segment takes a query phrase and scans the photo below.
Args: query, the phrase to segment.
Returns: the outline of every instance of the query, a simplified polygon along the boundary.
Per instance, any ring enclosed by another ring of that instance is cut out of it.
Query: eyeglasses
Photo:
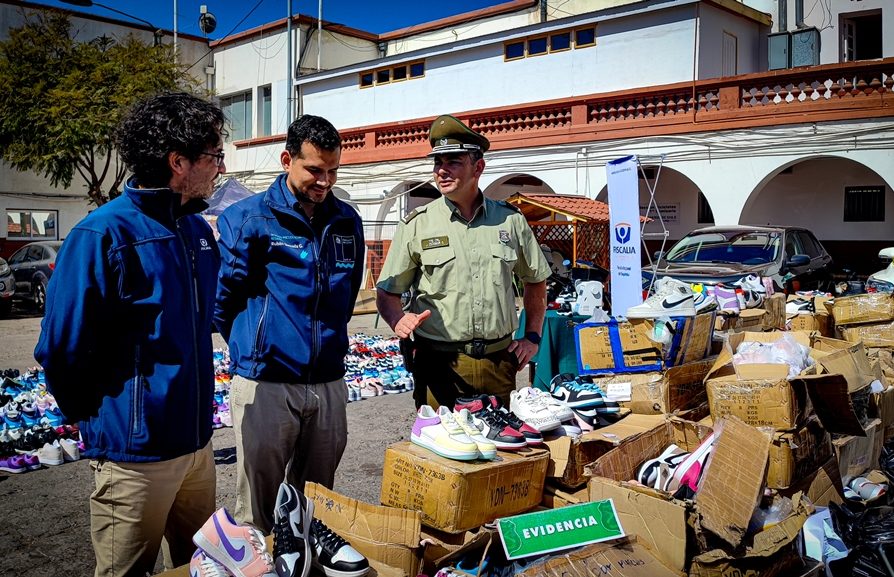
[[[223,152],[219,152],[215,153],[211,152],[201,152],[198,154],[214,157],[216,160],[216,164],[218,168],[224,163],[225,153]]]

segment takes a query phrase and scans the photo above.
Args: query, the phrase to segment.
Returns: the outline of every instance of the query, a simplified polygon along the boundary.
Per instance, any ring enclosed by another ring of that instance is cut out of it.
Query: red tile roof
[[[586,197],[577,195],[537,194],[526,194],[516,193],[506,200],[524,209],[525,204],[548,209],[552,212],[556,212],[572,218],[593,222],[609,223],[609,204]]]

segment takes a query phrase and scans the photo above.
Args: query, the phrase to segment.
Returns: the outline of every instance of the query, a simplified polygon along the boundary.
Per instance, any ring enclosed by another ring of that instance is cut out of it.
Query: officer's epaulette
[[[521,209],[518,205],[502,200],[503,201],[499,201],[499,204],[508,208],[514,211],[519,213],[523,213]]]
[[[411,221],[417,216],[423,212],[427,211],[427,205],[416,208],[412,211],[401,219],[404,224],[408,224]]]

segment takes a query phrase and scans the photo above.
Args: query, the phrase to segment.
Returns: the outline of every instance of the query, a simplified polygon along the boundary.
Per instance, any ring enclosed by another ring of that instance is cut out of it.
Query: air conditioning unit
[[[771,70],[790,68],[792,64],[791,57],[791,37],[788,31],[780,32],[768,34],[768,69]]]
[[[806,27],[791,32],[791,51],[791,67],[806,66],[815,66],[820,64],[820,31],[815,27]]]

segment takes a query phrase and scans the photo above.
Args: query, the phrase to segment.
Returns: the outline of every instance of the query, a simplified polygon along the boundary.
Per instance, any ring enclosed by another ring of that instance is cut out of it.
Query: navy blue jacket
[[[211,336],[213,306],[220,255],[209,225],[196,213],[208,205],[195,199],[180,207],[181,197],[168,189],[136,189],[126,185],[122,196],[93,211],[73,229],[62,245],[48,289],[45,315],[35,357],[45,369],[47,384],[65,415],[72,421],[80,421],[88,458],[105,458],[115,461],[146,462],[166,460],[194,452],[208,444],[212,433],[214,375]]]
[[[250,379],[303,384],[328,382],[345,376],[344,358],[348,351],[347,324],[351,317],[363,274],[364,238],[361,218],[354,209],[330,193],[322,204],[315,207],[313,226],[286,185],[285,176],[281,174],[265,193],[244,199],[226,209],[217,221],[222,259],[214,321],[222,335],[228,340],[233,372]]]

